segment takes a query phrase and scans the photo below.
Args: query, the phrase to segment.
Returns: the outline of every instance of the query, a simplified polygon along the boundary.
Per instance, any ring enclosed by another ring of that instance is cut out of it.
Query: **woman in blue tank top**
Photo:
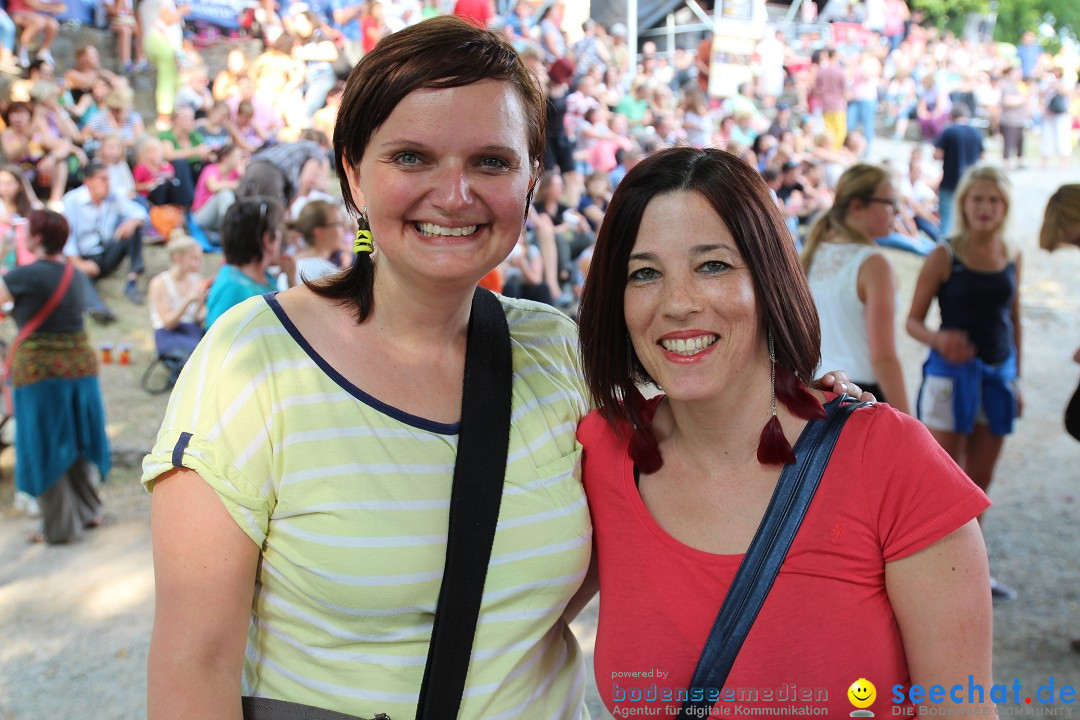
[[[1010,182],[1002,170],[988,166],[975,166],[963,176],[956,197],[957,226],[947,243],[934,249],[926,259],[916,284],[906,328],[911,336],[930,347],[917,404],[918,416],[938,441],[979,487],[987,491],[1006,436],[1023,408],[1019,385],[1021,336],[1019,287],[1020,255],[1003,239],[1010,203]],[[940,327],[934,332],[925,323],[932,299],[937,297],[941,313]],[[1016,591],[991,579],[994,600],[1012,600]]]

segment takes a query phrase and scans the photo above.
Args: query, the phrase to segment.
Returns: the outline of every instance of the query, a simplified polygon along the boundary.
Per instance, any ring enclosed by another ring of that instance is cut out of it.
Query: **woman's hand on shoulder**
[[[846,394],[856,398],[861,402],[876,402],[876,397],[871,393],[863,391],[861,387],[853,382],[843,370],[835,370],[826,373],[809,385],[813,388],[840,394]]]

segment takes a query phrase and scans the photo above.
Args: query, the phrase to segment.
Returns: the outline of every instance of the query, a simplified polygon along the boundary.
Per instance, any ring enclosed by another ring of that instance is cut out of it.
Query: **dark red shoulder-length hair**
[[[735,155],[716,149],[675,148],[657,152],[636,165],[618,185],[607,210],[597,238],[580,308],[580,342],[585,378],[594,403],[609,422],[625,421],[637,430],[647,427],[635,403],[624,402],[636,385],[651,382],[629,343],[623,305],[628,263],[647,204],[658,195],[694,191],[706,199],[730,231],[750,271],[763,328],[773,333],[777,361],[805,382],[810,379],[820,360],[820,328],[816,309],[792,239],[777,206],[759,173]]]
[[[69,223],[63,215],[47,209],[31,210],[28,217],[28,231],[31,237],[37,236],[45,252],[51,255],[55,255],[61,252],[66,244],[69,236]]]

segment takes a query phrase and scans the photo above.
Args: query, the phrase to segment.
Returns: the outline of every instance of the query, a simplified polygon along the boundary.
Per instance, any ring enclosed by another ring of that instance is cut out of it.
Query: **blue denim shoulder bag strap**
[[[709,690],[721,690],[739,651],[772,586],[809,507],[844,424],[852,411],[870,404],[857,402],[847,395],[842,395],[825,404],[826,418],[809,420],[794,447],[796,462],[785,465],[766,511],[719,611],[696,667],[690,688],[705,690],[701,700],[685,700],[678,718],[688,718],[691,710],[709,710],[717,699],[708,700]]]

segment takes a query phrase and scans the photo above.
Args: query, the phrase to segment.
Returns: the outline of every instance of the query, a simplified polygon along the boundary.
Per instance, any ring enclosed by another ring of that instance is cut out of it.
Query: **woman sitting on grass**
[[[206,303],[209,281],[201,275],[203,252],[197,241],[179,231],[175,230],[166,247],[170,260],[170,267],[153,278],[149,283],[148,290],[151,321],[155,337],[155,345],[158,355],[186,360],[203,336],[202,324],[206,314]]]

